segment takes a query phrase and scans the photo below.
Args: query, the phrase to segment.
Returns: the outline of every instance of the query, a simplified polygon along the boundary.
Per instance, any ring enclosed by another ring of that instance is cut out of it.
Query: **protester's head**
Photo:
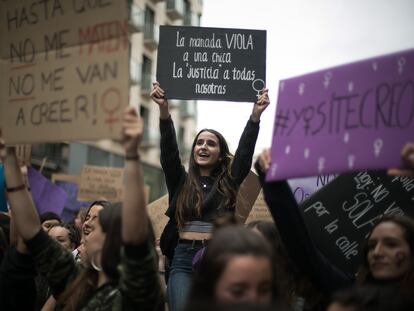
[[[121,204],[110,204],[105,207],[101,206],[100,211],[98,211],[96,220],[93,224],[93,229],[85,238],[85,256],[92,267],[98,271],[103,270],[107,276],[113,279],[117,279],[119,275],[117,268],[120,258],[121,236]]]
[[[82,234],[86,236],[90,234],[94,229],[95,224],[97,220],[98,214],[99,212],[105,208],[110,205],[109,202],[105,201],[94,201],[89,207],[86,213],[83,224],[82,229]]]
[[[362,266],[360,270],[360,274],[363,279],[360,281],[371,281],[388,282],[401,281],[409,279],[412,280],[414,276],[414,221],[408,217],[398,216],[383,216],[373,227],[365,242],[362,253]]]
[[[67,223],[63,223],[56,225],[49,229],[48,235],[52,237],[56,240],[66,249],[70,251],[72,251],[78,247],[80,242],[80,235],[78,231],[74,226],[74,225]]]
[[[291,262],[280,237],[279,232],[274,222],[269,220],[255,220],[248,223],[246,227],[256,233],[264,237],[270,244],[273,248],[275,259],[277,263],[276,268],[276,273],[278,277],[278,284],[279,294],[287,303],[293,303],[293,294],[297,290],[295,282],[298,274]]]
[[[401,293],[398,289],[390,287],[378,286],[374,287],[364,285],[366,286],[357,286],[342,290],[334,294],[330,305],[328,306],[327,311],[403,311],[413,310],[413,301],[411,297],[407,297]]]
[[[40,219],[42,227],[45,232],[49,232],[49,231],[52,227],[61,223],[61,219],[56,213],[52,212],[46,212],[40,215]]]
[[[82,253],[81,255],[82,263],[85,267],[83,273],[79,274],[76,278],[60,297],[60,301],[66,306],[62,310],[73,310],[73,306],[79,306],[84,304],[94,293],[98,285],[99,275],[103,275],[113,282],[117,282],[119,278],[119,274],[117,267],[120,262],[121,234],[121,204],[112,204],[106,203],[104,208],[101,204],[99,211],[97,211],[94,222],[88,235],[83,235]]]
[[[220,175],[225,170],[227,170],[232,158],[226,141],[220,133],[212,129],[202,129],[196,136],[193,142],[189,166],[189,171],[201,172],[199,170],[209,171],[209,175],[214,176]]]
[[[82,230],[83,224],[85,220],[85,219],[88,209],[87,207],[80,207],[79,211],[75,213],[74,223],[77,228],[79,228],[79,230]]]
[[[192,290],[191,299],[195,301],[213,301],[224,304],[247,303],[270,304],[277,296],[277,290],[272,248],[263,238],[240,225],[230,225],[219,229],[215,232],[212,239],[208,245],[194,279]]]

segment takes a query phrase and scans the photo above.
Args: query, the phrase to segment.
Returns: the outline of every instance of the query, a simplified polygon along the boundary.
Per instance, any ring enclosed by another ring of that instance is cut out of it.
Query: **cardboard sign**
[[[0,38],[2,43],[0,47],[0,75],[5,78],[0,81],[0,115],[4,138],[9,143],[53,142],[78,139],[88,140],[119,137],[121,113],[128,103],[129,89],[129,53],[127,1],[71,1],[37,2],[22,0],[8,0],[0,2]]]
[[[382,214],[414,216],[414,180],[407,177],[391,177],[382,171],[364,171],[357,173],[351,173],[339,176],[300,205],[300,209],[302,213],[313,240],[322,252],[336,265],[345,271],[355,273],[359,264],[361,244],[367,234],[371,229],[373,224]]]
[[[260,192],[261,188],[260,182],[258,176],[251,170],[248,175],[245,179],[241,185],[237,195],[236,204],[236,211],[235,215],[241,223],[245,223],[247,218],[251,212],[253,206],[257,200],[258,196]]]
[[[28,167],[28,180],[31,190],[30,192],[37,210],[40,215],[46,212],[53,212],[60,216],[62,213],[67,196],[64,190],[54,184],[32,167]]]
[[[243,182],[239,190],[236,203],[236,216],[239,220],[243,224],[246,220],[260,191],[260,183],[256,174],[252,170]],[[159,238],[163,230],[169,219],[165,214],[169,204],[168,199],[168,195],[164,195],[164,196],[151,203],[147,207],[148,213],[153,225],[157,238]]]
[[[274,124],[271,156],[272,164],[267,176],[268,181],[351,171],[382,169],[401,166],[400,152],[404,144],[413,139],[414,127],[414,50],[409,50],[324,70],[302,76],[281,81]]]
[[[157,80],[166,92],[166,97],[173,99],[198,99],[254,102],[266,83],[266,31],[257,30],[232,29],[197,27],[169,26],[160,26],[160,33],[157,63]]]
[[[112,202],[118,202],[122,201],[122,191],[124,175],[124,169],[107,167],[84,165],[81,172],[81,177],[77,199],[80,201],[85,201],[106,200]]]
[[[76,184],[79,184],[80,182],[80,176],[63,174],[52,174],[51,179],[52,182],[68,182]]]
[[[245,223],[248,224],[248,223],[256,220],[260,220],[273,221],[273,219],[271,215],[267,205],[264,199],[264,196],[262,191],[260,191],[260,192],[247,219]]]
[[[338,175],[332,174],[328,174],[326,175],[320,175],[312,177],[292,179],[288,180],[289,185],[291,188],[294,196],[297,202],[300,203],[304,201],[314,193],[334,179]]]
[[[165,195],[147,205],[147,209],[149,217],[152,223],[156,238],[157,239],[159,239],[163,230],[167,223],[169,219],[165,214],[166,211],[168,207],[168,195]]]

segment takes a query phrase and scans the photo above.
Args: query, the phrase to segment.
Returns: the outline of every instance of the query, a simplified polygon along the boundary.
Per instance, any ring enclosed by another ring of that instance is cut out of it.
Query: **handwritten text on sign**
[[[280,82],[279,95],[274,125],[272,152],[273,163],[267,178],[273,180],[367,169],[377,169],[401,166],[400,151],[405,142],[413,139],[414,127],[414,49],[324,70]]]
[[[359,255],[361,243],[376,221],[383,215],[404,215],[413,217],[412,205],[414,201],[414,180],[407,177],[390,177],[384,171],[378,172],[363,171],[361,172],[341,175],[335,179],[301,204],[301,210],[304,216],[306,224],[317,246],[341,268],[352,273],[356,272],[360,257]]]
[[[168,98],[183,99],[199,99],[245,101],[255,101],[259,92],[265,87],[266,41],[266,32],[257,30],[226,29],[195,27],[160,26],[160,40],[157,63],[157,79],[165,90]]]
[[[122,190],[124,170],[119,168],[103,167],[86,165],[82,168],[77,200],[80,201],[85,201],[106,200],[112,202],[120,202],[122,199]]]
[[[65,139],[92,139],[118,137],[122,108],[128,104],[128,26],[126,5],[120,5],[118,1],[103,0],[99,1],[9,1],[1,2],[0,18],[1,54],[1,72],[6,78],[1,81],[1,114],[4,136],[9,143],[59,141]]]

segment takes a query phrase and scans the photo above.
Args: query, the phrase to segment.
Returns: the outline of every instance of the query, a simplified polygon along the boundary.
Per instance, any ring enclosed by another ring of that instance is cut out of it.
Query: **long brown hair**
[[[237,190],[231,175],[231,165],[233,157],[229,150],[228,145],[225,139],[218,131],[211,129],[202,129],[196,136],[193,142],[189,162],[188,176],[177,198],[177,207],[175,212],[175,216],[179,229],[184,225],[185,221],[193,216],[197,217],[201,217],[203,204],[203,192],[201,188],[199,180],[200,176],[200,169],[194,158],[194,149],[199,136],[203,132],[207,131],[215,135],[219,142],[220,151],[219,160],[216,167],[212,171],[210,176],[215,179],[214,185],[223,197],[223,206],[228,209],[234,208],[236,202]]]
[[[376,227],[382,223],[386,222],[390,222],[395,224],[399,226],[403,231],[404,237],[408,244],[410,249],[410,256],[411,266],[403,278],[400,283],[402,289],[410,289],[414,288],[414,222],[412,219],[405,216],[393,215],[384,215],[375,223],[367,237],[364,242],[362,247],[361,258],[361,264],[357,276],[357,284],[375,283],[376,281],[372,275],[369,266],[367,257],[368,253],[368,241],[373,231]]]
[[[113,204],[99,204],[105,207],[98,213],[98,220],[103,232],[107,234],[102,248],[101,261],[101,267],[111,282],[118,282],[119,274],[117,267],[120,262],[120,251],[122,242],[121,233],[121,203]],[[79,274],[59,298],[59,303],[64,303],[63,311],[73,311],[86,304],[95,291],[98,285],[98,272],[89,265],[83,272]]]
[[[236,256],[250,255],[268,258],[272,269],[272,297],[273,301],[281,300],[279,289],[278,276],[275,269],[277,264],[274,256],[274,252],[271,246],[264,238],[241,225],[227,225],[216,230],[213,235],[212,239],[208,245],[193,279],[189,301],[210,302],[215,301],[215,291],[217,284],[223,273],[230,259]]]

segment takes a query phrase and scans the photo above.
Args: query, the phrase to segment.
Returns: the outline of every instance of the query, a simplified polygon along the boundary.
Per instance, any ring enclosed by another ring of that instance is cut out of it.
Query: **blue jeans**
[[[199,245],[185,244],[179,243],[175,249],[174,255],[170,269],[167,291],[168,293],[168,302],[170,311],[180,311],[184,310],[191,285],[193,269],[192,268],[192,260],[197,251],[203,247]]]

